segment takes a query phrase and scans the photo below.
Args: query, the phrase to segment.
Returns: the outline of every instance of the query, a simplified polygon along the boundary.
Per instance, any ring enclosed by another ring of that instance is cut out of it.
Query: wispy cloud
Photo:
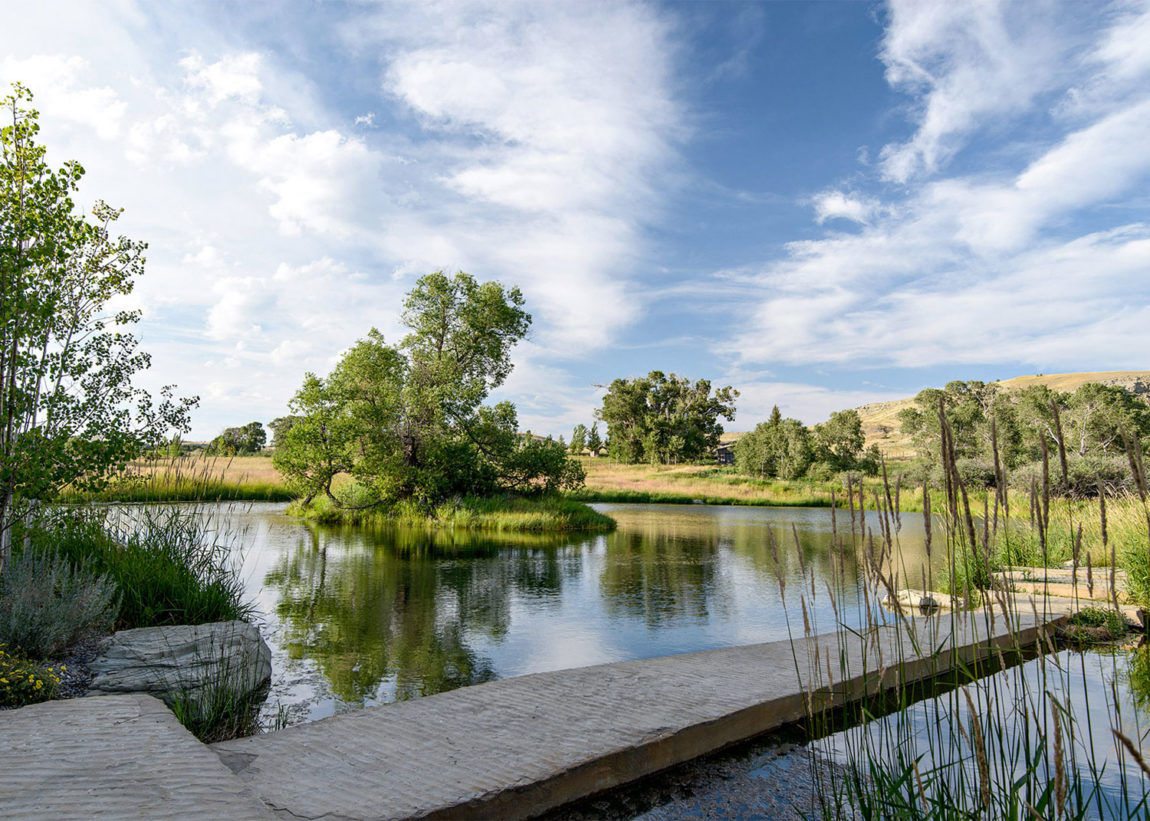
[[[928,5],[894,3],[884,49],[890,82],[911,92],[916,130],[910,141],[887,147],[882,174],[906,184],[895,190],[876,186],[872,200],[831,189],[814,200],[818,223],[840,216],[862,225],[859,231],[788,244],[783,257],[763,263],[756,279],[762,297],[741,324],[747,329],[721,348],[744,362],[831,363],[871,366],[922,367],[953,363],[1027,362],[1041,368],[1145,367],[1150,338],[1150,282],[1144,275],[1150,260],[1150,225],[1122,203],[1141,194],[1150,175],[1150,85],[1146,85],[1150,34],[1144,2],[1138,15],[1127,6],[1087,31],[1055,31],[1041,19],[1021,21],[1031,7],[998,3]],[[993,140],[974,137],[975,132],[1020,117],[1039,117],[1049,138],[1040,142],[1007,130]],[[1000,172],[946,174],[946,164],[962,148],[966,166],[1008,167]],[[1039,71],[1038,63],[1077,54],[1076,70]],[[1050,94],[1055,104],[1040,108],[1038,93]],[[991,164],[969,159],[980,153],[995,157]]]

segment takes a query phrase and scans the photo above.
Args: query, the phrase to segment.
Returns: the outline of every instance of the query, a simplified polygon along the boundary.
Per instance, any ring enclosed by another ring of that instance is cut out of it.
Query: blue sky
[[[209,438],[225,426],[281,416],[305,371],[327,372],[344,349],[374,326],[398,341],[401,298],[423,272],[457,269],[522,287],[536,322],[499,397],[517,401],[524,428],[559,434],[590,420],[604,382],[657,369],[736,386],[742,393],[734,429],[750,428],[777,405],[811,424],[839,408],[906,395],[953,378],[995,379],[1026,373],[1150,368],[1150,2],[675,2],[147,3],[19,3],[0,32],[0,82],[31,86],[52,160],[79,159],[88,170],[80,201],[102,198],[125,209],[122,232],[150,243],[148,270],[130,301],[145,313],[136,333],[154,361],[142,384],[201,395],[192,438]]]

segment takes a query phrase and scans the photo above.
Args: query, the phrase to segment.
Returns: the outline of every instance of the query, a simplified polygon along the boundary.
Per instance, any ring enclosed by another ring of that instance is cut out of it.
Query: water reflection
[[[595,536],[483,535],[405,528],[378,529],[324,528],[286,518],[273,506],[256,506],[232,517],[248,517],[249,556],[250,587],[263,608],[275,655],[272,708],[277,704],[307,703],[306,718],[315,718],[354,706],[412,698],[511,675],[787,638],[789,627],[782,608],[785,601],[797,612],[801,566],[814,567],[818,585],[810,617],[818,630],[832,630],[836,617],[825,590],[834,587],[840,597],[837,619],[860,624],[866,605],[858,596],[859,563],[854,552],[833,550],[830,513],[826,510],[644,505],[599,505],[619,521],[617,532]],[[922,560],[922,526],[905,522],[900,537],[903,556],[916,575]]]

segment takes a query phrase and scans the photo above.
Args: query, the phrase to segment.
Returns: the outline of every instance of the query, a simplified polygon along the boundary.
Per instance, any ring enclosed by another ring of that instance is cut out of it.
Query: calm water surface
[[[791,630],[802,633],[797,588],[801,562],[815,568],[818,582],[813,616],[820,631],[833,629],[834,619],[824,584],[840,586],[842,620],[856,624],[865,620],[858,594],[857,556],[832,550],[832,514],[826,509],[604,504],[595,506],[618,520],[618,530],[610,534],[551,536],[485,535],[404,529],[327,528],[283,516],[281,505],[259,504],[217,513],[221,527],[240,537],[245,547],[243,574],[251,597],[258,603],[273,656],[273,688],[264,711],[289,710],[292,721],[312,720],[353,708],[421,696],[507,676],[781,639],[789,636],[784,600],[790,604]],[[924,554],[922,518],[912,515],[903,519],[899,540],[909,576],[919,578]],[[847,515],[838,513],[839,533],[850,533]],[[775,536],[778,561],[773,557],[768,531]],[[780,591],[777,569],[788,584]],[[871,514],[868,527],[879,527]]]

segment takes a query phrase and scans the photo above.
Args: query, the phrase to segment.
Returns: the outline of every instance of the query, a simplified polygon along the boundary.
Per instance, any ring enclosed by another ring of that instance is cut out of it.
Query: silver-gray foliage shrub
[[[13,557],[0,581],[0,643],[33,658],[47,658],[57,655],[89,632],[102,632],[110,629],[119,607],[119,595],[115,584],[108,576],[97,573],[89,560],[75,566],[52,550],[29,549]]]

